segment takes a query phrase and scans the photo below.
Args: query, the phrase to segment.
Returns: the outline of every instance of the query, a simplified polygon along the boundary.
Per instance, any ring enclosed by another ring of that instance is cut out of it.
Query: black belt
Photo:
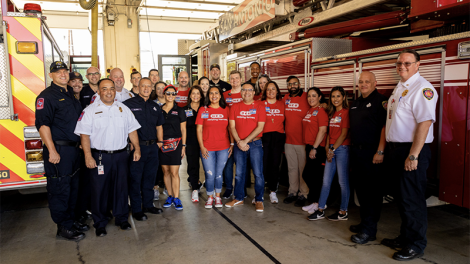
[[[58,141],[54,141],[55,144],[63,146],[69,146],[78,147],[80,146],[80,142],[71,141],[67,141],[59,140]]]
[[[147,141],[140,141],[139,144],[140,145],[148,146],[154,144],[158,143],[157,142],[156,140],[149,140]]]
[[[413,142],[387,142],[387,148],[392,149],[394,149],[404,147],[411,147],[412,143]]]
[[[115,154],[123,152],[127,150],[127,148],[124,148],[120,150],[109,151],[103,150],[91,149],[92,152],[97,153],[113,154]]]

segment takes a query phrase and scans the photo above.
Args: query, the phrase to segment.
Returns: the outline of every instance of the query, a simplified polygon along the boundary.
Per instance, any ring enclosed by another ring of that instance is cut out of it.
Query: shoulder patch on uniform
[[[428,88],[425,88],[421,91],[423,92],[423,96],[428,100],[432,100],[434,95],[434,93],[432,89]]]
[[[78,121],[82,121],[81,120],[83,117],[85,112],[83,110],[79,117]]]
[[[388,105],[388,101],[383,101],[382,104],[383,108],[386,110]]]
[[[40,110],[44,108],[44,98],[39,98],[37,99],[36,110]]]
[[[90,102],[90,104],[91,104],[95,101],[96,97],[97,96],[93,96]]]

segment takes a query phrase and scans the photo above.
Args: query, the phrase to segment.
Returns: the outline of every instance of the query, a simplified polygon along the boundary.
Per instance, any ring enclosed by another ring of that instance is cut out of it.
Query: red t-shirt
[[[258,122],[266,122],[266,112],[263,104],[260,103],[260,101],[252,101],[254,102],[248,105],[242,102],[234,104],[230,109],[230,120],[234,120],[235,124],[236,130],[240,139],[244,139],[248,137],[256,128],[258,126]],[[262,137],[263,132],[256,136],[258,137]],[[253,109],[256,112],[252,112]]]
[[[231,93],[231,90],[223,93],[223,95],[227,104],[227,105],[231,107],[232,105],[243,101],[241,95],[241,93]]]
[[[205,148],[209,151],[217,151],[226,149],[230,147],[230,140],[228,131],[229,121],[229,108],[227,107],[224,109],[221,107],[215,109],[210,107],[201,107],[199,110],[196,121],[196,125],[203,125],[203,143]]]
[[[301,96],[291,97],[287,94],[283,99],[283,103],[285,107],[285,122],[286,142],[287,144],[298,145],[304,145],[303,140],[302,124],[302,120],[305,116],[307,112],[310,107],[307,101],[307,93],[303,92]],[[286,104],[288,99],[290,102]]]
[[[189,92],[189,89],[185,91],[178,90],[178,93],[175,99],[175,101],[179,107],[183,107],[187,105]]]
[[[342,110],[335,112],[329,123],[329,144],[334,144],[336,141],[340,136],[343,128],[348,128],[348,130],[350,126],[349,117],[349,109],[345,109],[343,108]],[[343,142],[342,145],[350,145],[350,139],[349,130],[346,138]]]
[[[320,127],[324,126],[327,127],[329,120],[328,115],[325,110],[325,109],[320,106],[314,108],[310,108],[305,116],[302,121],[303,131],[303,141],[305,144],[314,145]],[[326,137],[326,133],[320,145],[324,147],[326,145],[326,141],[327,135]]]
[[[266,101],[261,101],[261,103],[265,109],[266,113],[266,122],[264,128],[263,133],[272,132],[274,132],[285,133],[284,128],[284,122],[285,118],[284,111],[285,113],[283,101],[281,100],[280,100],[275,103],[271,104]],[[269,112],[267,108],[267,107],[269,107]]]
[[[254,95],[254,100],[260,100],[262,96],[262,94],[258,94],[260,95]]]

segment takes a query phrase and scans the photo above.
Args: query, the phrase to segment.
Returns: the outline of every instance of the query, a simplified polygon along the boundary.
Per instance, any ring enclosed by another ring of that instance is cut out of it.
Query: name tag
[[[178,111],[172,111],[171,114],[174,115],[178,115]]]
[[[84,98],[89,98],[91,96],[89,95],[85,96],[82,97]]]
[[[250,114],[256,114],[256,109],[250,109],[249,113],[250,111]]]
[[[104,175],[104,165],[98,165],[98,175]]]
[[[291,103],[289,102],[292,100],[288,99],[285,101],[286,106],[287,105]]]
[[[228,103],[232,103],[232,98],[226,98],[226,102]]]
[[[207,119],[209,116],[209,114],[207,113],[202,113],[201,117],[204,119]]]
[[[131,111],[142,111],[142,109],[140,108],[132,108]]]
[[[318,110],[315,110],[312,114],[313,116],[317,116],[318,112]]]
[[[266,112],[270,112],[270,107],[265,107],[266,111]]]
[[[192,110],[185,110],[186,116],[189,117],[193,116],[193,114]]]

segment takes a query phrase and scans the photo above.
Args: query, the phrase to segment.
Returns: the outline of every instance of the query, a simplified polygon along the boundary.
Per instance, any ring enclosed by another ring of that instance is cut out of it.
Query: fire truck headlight
[[[29,41],[28,42],[22,41],[17,41],[16,43],[17,49],[17,53],[22,54],[37,54],[38,52],[38,46],[37,42],[33,42]]]
[[[24,130],[24,137],[27,138],[40,138],[40,135],[38,131],[35,126],[31,126],[29,127],[25,127]]]
[[[43,160],[43,156],[42,151],[34,151],[30,152],[27,152],[26,154],[26,158],[27,162],[32,162],[41,161]]]
[[[37,163],[29,164],[26,165],[27,170],[27,174],[31,174],[42,173],[44,172],[44,165],[41,161],[41,163]]]

